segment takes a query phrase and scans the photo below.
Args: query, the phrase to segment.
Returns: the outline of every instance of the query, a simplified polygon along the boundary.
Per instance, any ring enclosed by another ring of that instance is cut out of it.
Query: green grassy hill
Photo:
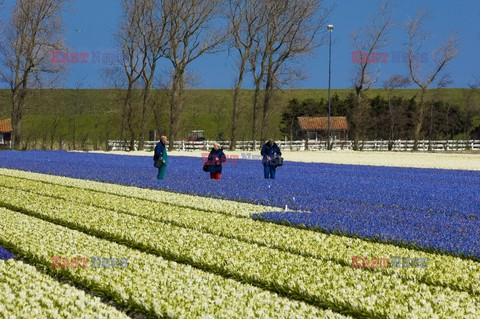
[[[121,104],[117,98],[117,94],[114,90],[96,89],[75,90],[71,89],[56,89],[54,90],[40,90],[32,92],[27,103],[24,126],[24,137],[31,143],[37,142],[36,147],[40,147],[42,143],[50,145],[50,139],[53,134],[55,144],[75,141],[77,149],[82,142],[92,145],[96,143],[99,148],[107,139],[115,139],[119,137]],[[208,139],[218,139],[220,133],[225,139],[229,139],[233,90],[191,90],[187,91],[187,96],[184,110],[182,114],[182,136],[186,138],[190,129],[204,129]],[[309,99],[327,99],[327,89],[299,89],[278,91],[275,97],[268,125],[268,129],[275,138],[283,138],[279,129],[281,115],[289,100],[295,98],[300,100]],[[241,97],[242,111],[239,119],[240,123],[239,140],[245,140],[251,139],[252,109],[251,103],[253,94],[253,90],[244,90]],[[168,96],[164,94],[158,94],[158,101],[162,111],[159,125],[155,124],[153,113],[149,114],[148,130],[158,129],[165,132],[168,130],[168,119],[169,113]],[[429,91],[430,97],[437,93],[439,99],[463,106],[465,102],[465,89],[442,89]],[[8,117],[10,113],[10,90],[0,90],[0,118]],[[417,94],[419,90],[403,89],[395,91],[395,95],[410,98]],[[383,89],[372,89],[366,93],[370,97],[387,95]],[[333,89],[331,93],[343,97],[354,91],[349,89]]]

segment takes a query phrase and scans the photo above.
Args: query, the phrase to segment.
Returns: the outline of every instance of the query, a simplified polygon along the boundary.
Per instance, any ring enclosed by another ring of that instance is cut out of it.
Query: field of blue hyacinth
[[[309,317],[392,318],[480,318],[480,171],[406,168],[289,162],[278,168],[275,180],[264,180],[261,161],[238,159],[223,166],[222,180],[211,180],[203,170],[201,157],[170,156],[165,180],[157,180],[151,157],[114,155],[57,151],[0,151],[0,287],[0,315],[33,313],[39,316],[68,316],[76,311],[108,317],[211,318],[305,318]]]

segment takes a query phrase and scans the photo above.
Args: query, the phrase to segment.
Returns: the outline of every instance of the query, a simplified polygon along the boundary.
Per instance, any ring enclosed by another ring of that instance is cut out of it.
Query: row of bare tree
[[[22,120],[24,115],[26,101],[32,87],[49,87],[64,70],[63,64],[50,64],[51,51],[61,50],[65,47],[62,41],[63,33],[63,26],[61,13],[66,1],[62,0],[17,0],[12,12],[8,23],[0,23],[0,81],[7,83],[11,91],[11,114],[13,131],[12,136],[12,143],[14,148],[18,148],[20,144],[22,128]]]
[[[202,55],[213,53],[228,47],[237,49],[239,61],[238,79],[235,86],[234,109],[232,120],[232,140],[236,138],[238,114],[241,110],[239,95],[246,73],[251,72],[255,84],[254,113],[251,136],[256,137],[258,125],[262,126],[262,141],[267,133],[265,129],[274,89],[281,84],[282,77],[290,77],[295,74],[287,69],[286,62],[309,52],[320,43],[316,35],[328,14],[328,10],[321,12],[321,1],[314,0],[122,0],[123,15],[115,37],[124,57],[120,77],[111,75],[121,70],[110,71],[110,79],[115,79],[117,87],[122,88],[121,99],[121,137],[130,142],[133,149],[133,140],[138,139],[142,149],[145,136],[148,110],[152,107],[154,116],[159,118],[158,99],[152,91],[158,78],[158,66],[161,59],[169,61],[172,67],[166,86],[169,91],[169,139],[171,144],[179,135],[179,125],[185,99],[185,90],[190,64]],[[52,64],[49,59],[52,51],[67,49],[62,41],[63,33],[62,12],[67,0],[17,0],[6,27],[2,28],[0,51],[1,58],[0,74],[1,80],[9,85],[11,92],[12,123],[13,129],[12,143],[15,148],[19,148],[22,132],[22,123],[27,97],[31,88],[46,88],[65,70],[62,64]]]
[[[233,99],[232,121],[230,138],[233,146],[237,138],[239,116],[243,109],[240,100],[240,94],[247,74],[251,74],[255,90],[253,101],[252,138],[256,140],[258,128],[261,127],[261,140],[265,139],[268,133],[266,129],[274,91],[285,81],[291,81],[297,70],[289,68],[288,62],[310,52],[322,42],[320,29],[329,13],[318,0],[161,0],[122,0],[123,17],[116,36],[123,53],[122,77],[117,69],[109,71],[120,75],[107,77],[121,80],[115,86],[126,90],[120,91],[122,108],[122,139],[130,141],[130,146],[133,150],[135,140],[139,140],[139,148],[143,149],[148,111],[153,110],[155,121],[160,122],[159,96],[151,93],[155,83],[157,67],[161,58],[169,62],[171,69],[163,88],[169,92],[169,140],[171,149],[174,140],[180,138],[179,133],[181,116],[185,100],[185,92],[191,63],[203,55],[227,49],[233,49],[236,54],[238,70]]]

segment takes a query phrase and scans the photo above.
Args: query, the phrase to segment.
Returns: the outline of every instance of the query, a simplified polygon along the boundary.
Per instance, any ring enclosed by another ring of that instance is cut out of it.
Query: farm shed
[[[6,119],[0,120],[0,147],[4,147],[6,146],[10,147],[11,136],[12,130],[11,120],[12,119],[8,118]]]
[[[297,137],[301,139],[319,140],[326,140],[328,133],[328,117],[298,117],[298,126]],[[340,117],[330,117],[330,127],[331,135],[333,140],[348,140],[348,123],[346,117]]]

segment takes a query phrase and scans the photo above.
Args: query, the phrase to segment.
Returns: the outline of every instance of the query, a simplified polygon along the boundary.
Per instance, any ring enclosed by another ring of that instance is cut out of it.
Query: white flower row
[[[41,273],[33,267],[22,262],[11,259],[6,261],[0,259],[0,317],[5,318],[90,318],[128,318],[127,315],[113,307],[106,305],[97,297],[93,297],[81,290],[75,288],[66,284],[62,284],[47,275]]]
[[[298,301],[293,301],[253,286],[196,269],[111,242],[0,207],[0,242],[14,248],[14,252],[22,256],[55,274],[66,276],[78,284],[83,285],[112,297],[117,303],[141,309],[151,317],[196,318],[305,318],[325,317],[338,318],[343,317],[330,311],[325,311]],[[92,256],[121,256],[129,258],[129,267],[124,269],[74,268],[51,268],[51,256],[81,257]]]
[[[240,241],[124,214],[21,191],[2,188],[2,192],[5,196],[4,203],[20,208],[49,220],[80,229],[89,233],[125,243],[161,255],[168,256],[182,262],[187,263],[258,285],[290,296],[307,300],[320,306],[327,307],[346,312],[370,316],[410,316],[429,318],[433,316],[447,317],[459,314],[465,317],[477,318],[480,314],[480,298],[464,292],[454,291],[448,288],[432,286],[414,281],[407,281],[399,275],[351,268],[334,262],[291,254],[286,252]]]
[[[249,217],[255,213],[267,211],[281,211],[281,208],[257,205],[227,200],[210,198],[206,198],[190,195],[157,190],[148,189],[105,183],[97,182],[43,174],[14,170],[0,168],[0,175],[18,177],[62,185],[81,188],[89,190],[130,197],[148,200],[154,202],[169,204],[174,203],[175,206],[181,206],[200,210],[211,211],[245,217]]]
[[[352,264],[352,256],[383,258],[394,256],[429,259],[427,269],[412,268],[404,269],[387,268],[373,270],[395,275],[407,280],[412,280],[440,286],[446,286],[480,295],[480,263],[455,257],[417,251],[388,244],[374,243],[359,239],[321,233],[231,216],[220,213],[206,212],[164,204],[153,205],[150,201],[126,197],[52,184],[47,184],[32,180],[0,176],[0,184],[7,185],[41,194],[57,197],[76,202],[95,206],[139,216],[153,220],[170,223],[180,226],[270,247],[313,258],[337,261],[347,265]]]

